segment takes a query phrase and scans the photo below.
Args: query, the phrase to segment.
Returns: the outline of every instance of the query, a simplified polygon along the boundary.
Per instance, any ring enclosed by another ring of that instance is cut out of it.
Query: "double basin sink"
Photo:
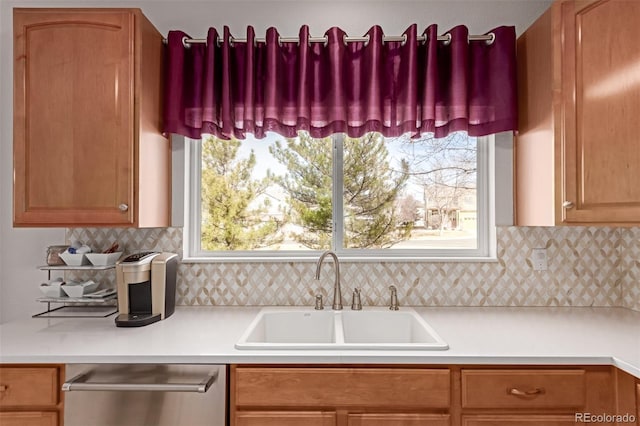
[[[278,308],[263,308],[236,344],[236,349],[263,350],[288,350],[297,349],[320,350],[447,350],[448,346],[425,320],[412,309],[406,308],[396,311],[379,308],[372,308],[359,311],[343,310],[339,311],[325,310]]]

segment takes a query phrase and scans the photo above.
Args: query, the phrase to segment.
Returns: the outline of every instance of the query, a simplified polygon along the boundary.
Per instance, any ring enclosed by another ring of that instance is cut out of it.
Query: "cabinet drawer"
[[[350,406],[354,407],[435,408],[448,408],[450,400],[450,371],[446,369],[335,368],[246,368],[238,367],[235,371],[235,405],[240,406],[267,407],[341,407]]]
[[[478,415],[476,416],[463,416],[462,421],[462,426],[563,426],[576,425],[575,419],[573,415],[489,415]]]
[[[0,412],[0,424],[3,426],[58,426],[58,417],[57,412]]]
[[[284,412],[283,411],[269,412],[247,411],[249,412],[240,412],[236,413],[236,417],[235,426],[297,426],[301,425],[310,426],[336,426],[336,416],[335,412],[306,411]]]
[[[387,414],[352,414],[348,415],[348,426],[450,426],[450,416],[446,414],[414,414],[391,413]]]
[[[0,407],[39,406],[55,406],[58,402],[58,391],[59,387],[58,378],[58,369],[54,367],[0,367]]]
[[[586,396],[585,371],[580,369],[562,370],[504,370],[464,369],[461,374],[462,380],[462,408],[578,408],[584,406]]]

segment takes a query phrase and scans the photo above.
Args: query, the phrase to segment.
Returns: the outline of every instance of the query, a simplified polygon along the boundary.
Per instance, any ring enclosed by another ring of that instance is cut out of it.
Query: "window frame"
[[[360,262],[401,261],[434,262],[449,262],[496,261],[495,190],[495,135],[477,137],[477,174],[476,178],[477,220],[477,235],[478,247],[474,249],[352,249],[336,248],[332,249],[342,260]],[[202,145],[199,140],[185,138],[185,218],[183,237],[183,262],[209,262],[213,263],[228,262],[270,262],[315,261],[324,250],[274,250],[214,251],[205,251],[200,248],[201,216],[201,161]],[[343,241],[342,212],[343,208],[342,192],[335,189],[343,187],[343,168],[342,145],[345,134],[336,134],[332,136],[333,142],[333,231],[332,241],[333,247],[338,247],[338,243]]]

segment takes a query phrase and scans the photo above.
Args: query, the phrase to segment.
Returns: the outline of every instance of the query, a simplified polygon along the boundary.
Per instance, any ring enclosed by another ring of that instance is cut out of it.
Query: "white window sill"
[[[339,259],[341,263],[443,263],[498,263],[498,258],[493,256],[483,257],[398,257],[391,256],[387,257],[361,257],[355,256],[339,255]],[[209,257],[186,257],[182,259],[182,263],[190,264],[209,263],[296,263],[316,263],[320,254],[313,256],[298,256],[274,257],[266,256],[262,257],[258,256],[245,257],[239,256]]]

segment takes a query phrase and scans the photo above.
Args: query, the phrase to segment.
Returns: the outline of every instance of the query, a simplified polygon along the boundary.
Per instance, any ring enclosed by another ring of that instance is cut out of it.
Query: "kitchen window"
[[[305,133],[289,139],[270,132],[266,138],[224,141],[213,137],[187,141],[190,173],[188,225],[185,232],[185,257],[201,260],[269,260],[316,259],[320,251],[331,249],[344,259],[377,260],[393,258],[411,260],[488,258],[493,248],[493,137],[470,137],[459,131],[441,139],[424,136],[414,140],[406,136],[393,138],[371,133],[359,138],[351,138],[341,134],[315,140]]]

